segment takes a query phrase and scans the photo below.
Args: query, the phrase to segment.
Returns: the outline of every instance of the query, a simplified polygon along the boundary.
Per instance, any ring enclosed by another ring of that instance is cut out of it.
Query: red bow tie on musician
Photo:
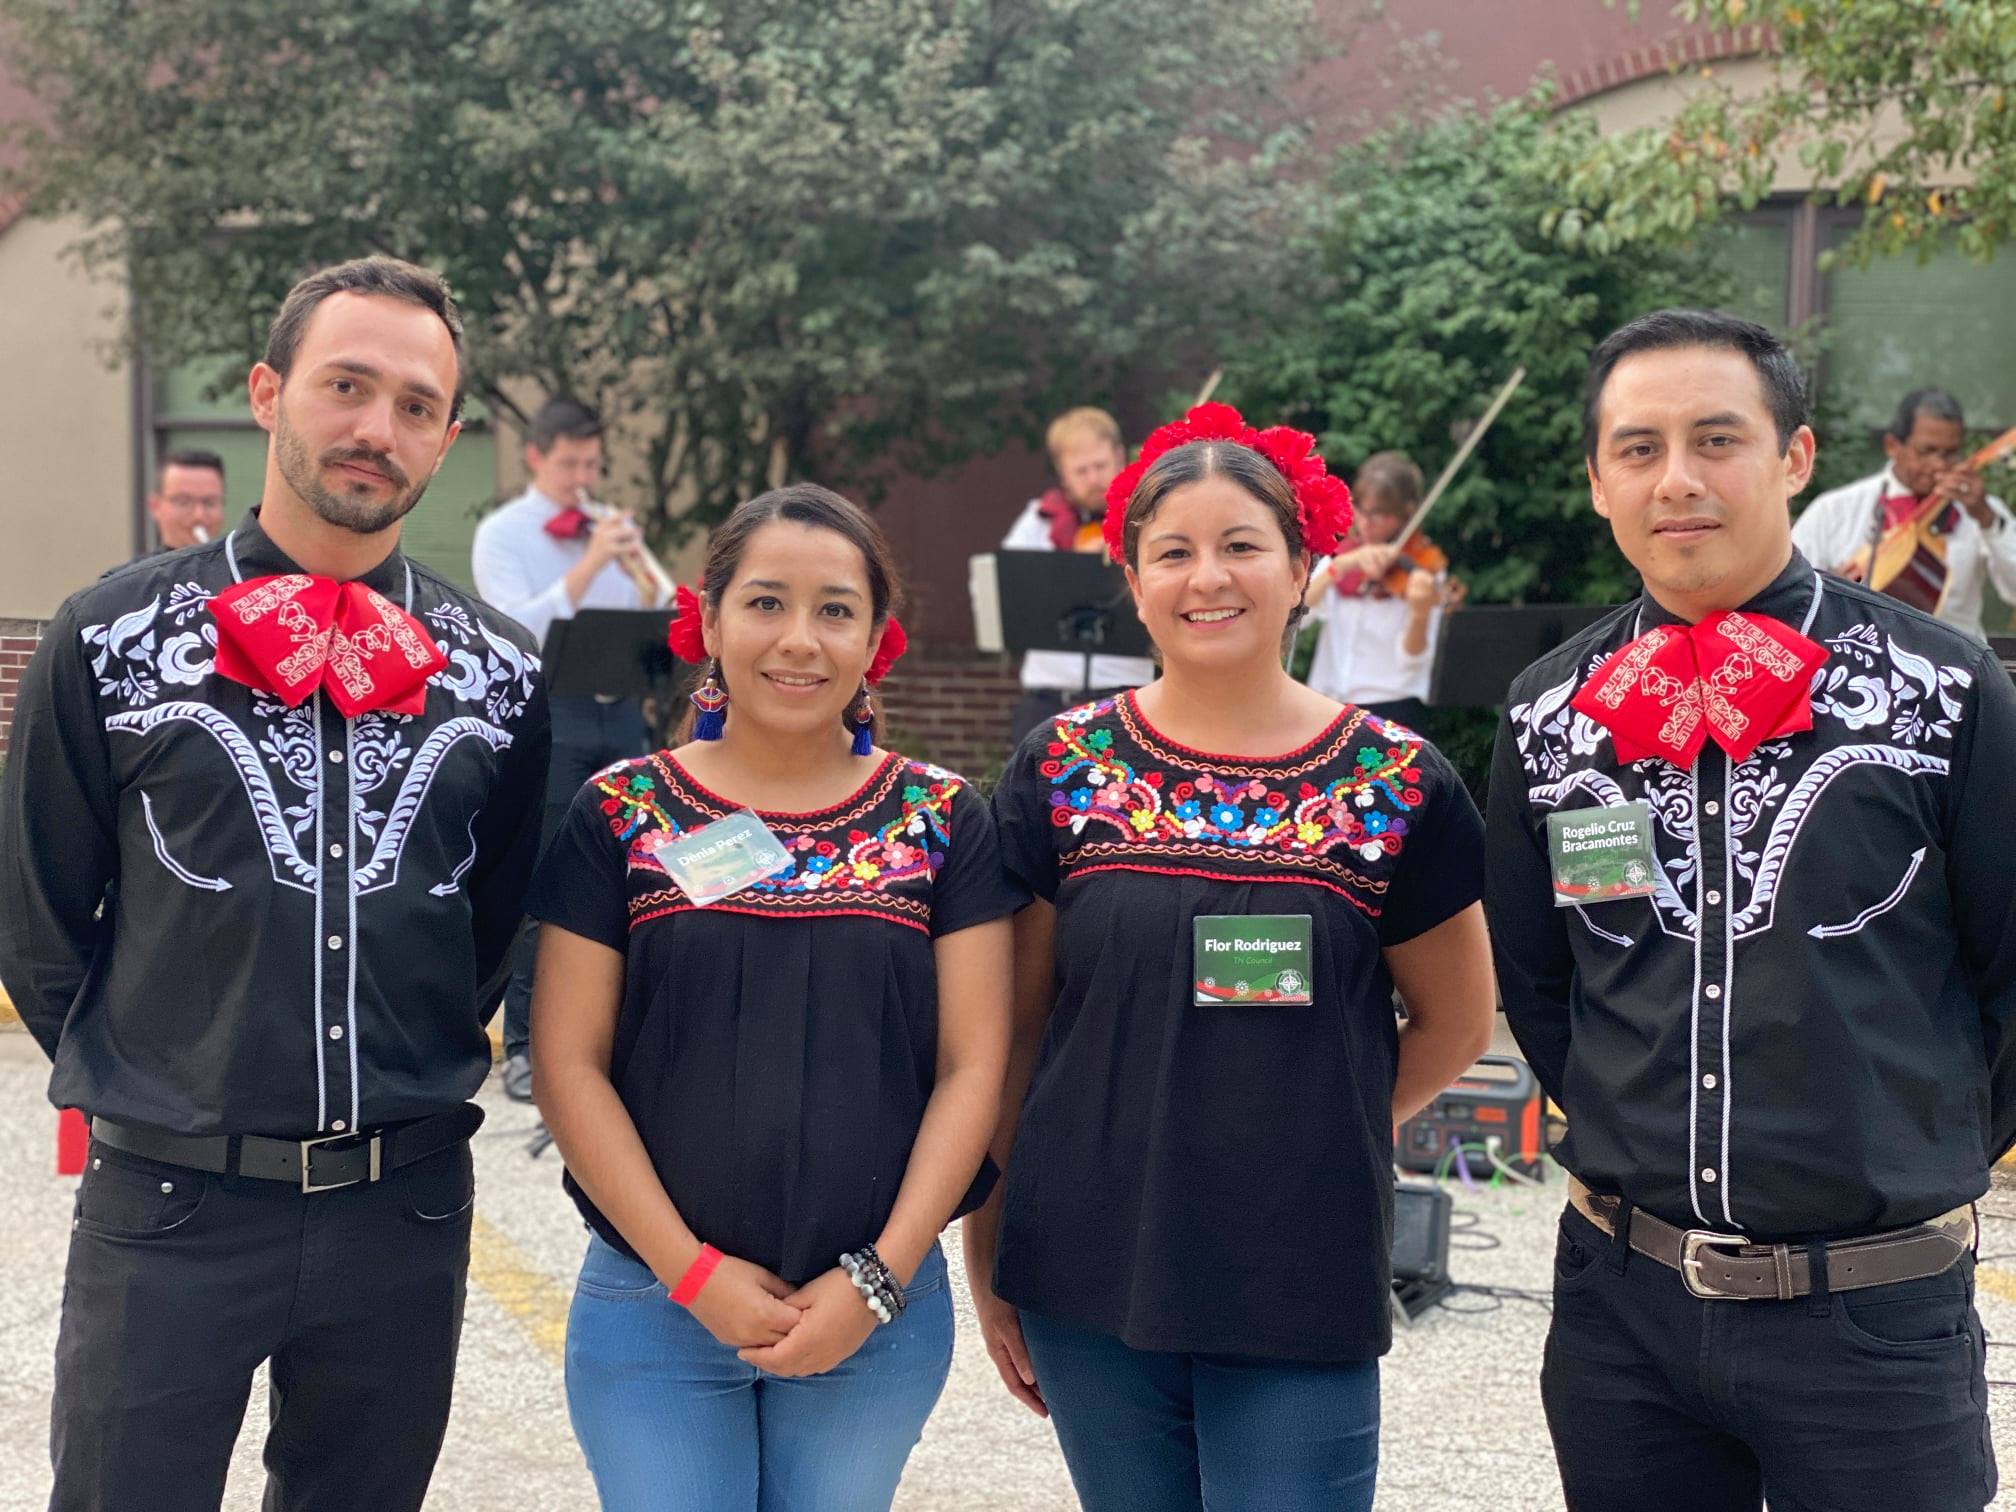
[[[363,583],[298,573],[253,578],[214,595],[209,606],[218,631],[217,673],[277,698],[295,708],[320,688],[346,717],[377,709],[406,715],[424,713],[427,680],[447,663],[445,655],[416,618]]]

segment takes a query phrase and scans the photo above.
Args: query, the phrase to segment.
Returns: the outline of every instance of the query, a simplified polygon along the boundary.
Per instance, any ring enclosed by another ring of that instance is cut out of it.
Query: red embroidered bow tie
[[[556,511],[544,524],[542,528],[557,539],[572,540],[585,536],[592,531],[593,523],[589,516],[577,506],[570,505]]]
[[[427,679],[447,663],[445,655],[417,619],[365,584],[297,573],[255,578],[215,594],[209,604],[219,635],[216,669],[222,675],[277,698],[295,708],[321,686],[345,717],[380,708],[405,715],[423,713]]]
[[[1714,614],[1693,626],[1659,626],[1636,639],[1600,665],[1571,701],[1573,707],[1610,731],[1621,762],[1660,756],[1682,767],[1690,767],[1710,734],[1736,761],[1745,759],[1763,740],[1811,729],[1810,676],[1826,659],[1827,651],[1785,624],[1767,616],[1731,611]]]

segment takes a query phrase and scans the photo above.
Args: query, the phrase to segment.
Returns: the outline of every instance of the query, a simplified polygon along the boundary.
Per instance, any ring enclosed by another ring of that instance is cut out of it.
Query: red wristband
[[[723,1257],[720,1251],[711,1245],[703,1245],[699,1254],[668,1294],[670,1301],[688,1307],[697,1297]]]

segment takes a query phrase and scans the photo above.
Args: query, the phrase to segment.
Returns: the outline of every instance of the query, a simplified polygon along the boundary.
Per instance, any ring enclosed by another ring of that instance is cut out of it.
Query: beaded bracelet
[[[886,1324],[904,1312],[907,1303],[902,1290],[873,1246],[869,1243],[860,1251],[841,1255],[838,1262],[879,1323]]]

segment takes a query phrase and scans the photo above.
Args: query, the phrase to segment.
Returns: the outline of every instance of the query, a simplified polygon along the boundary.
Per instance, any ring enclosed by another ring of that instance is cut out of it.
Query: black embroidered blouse
[[[1452,768],[1415,733],[1350,706],[1310,745],[1277,759],[1228,758],[1191,751],[1160,737],[1128,694],[1065,712],[1024,741],[994,798],[1008,868],[1056,907],[1056,997],[1008,1169],[996,1286],[1004,1300],[1115,1335],[1136,1348],[1328,1361],[1375,1358],[1390,1346],[1391,1100],[1397,1050],[1391,980],[1380,951],[1431,929],[1478,900],[1482,885],[1481,820]],[[1316,999],[1310,1006],[1193,1005],[1192,922],[1198,915],[1310,915]]]
[[[890,753],[852,797],[824,811],[760,815],[794,859],[788,870],[703,908],[692,903],[655,857],[655,846],[737,811],[663,751],[603,770],[580,792],[537,873],[528,907],[533,916],[624,953],[627,968],[609,1072],[675,1207],[701,1240],[799,1283],[831,1268],[841,1253],[873,1240],[890,1213],[936,1076],[937,990],[932,940],[1016,912],[1028,895],[1002,871],[991,814],[961,776]],[[567,1186],[590,1225],[615,1247],[635,1253],[569,1176]],[[989,1166],[967,1203],[982,1199],[994,1173]]]

